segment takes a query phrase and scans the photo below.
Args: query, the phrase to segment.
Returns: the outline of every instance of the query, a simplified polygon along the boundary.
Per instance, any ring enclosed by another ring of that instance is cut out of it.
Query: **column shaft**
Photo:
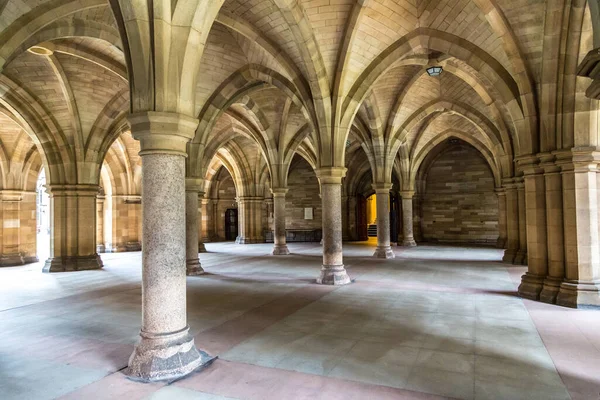
[[[202,188],[202,183],[200,179],[188,178],[186,181],[186,212],[185,216],[186,232],[186,275],[191,276],[201,275],[205,272],[202,267],[198,255],[199,251],[198,242],[198,225],[199,219],[198,206],[198,197],[199,193]]]
[[[538,167],[528,167],[525,173],[524,183],[525,195],[527,243],[528,269],[527,273],[523,275],[521,283],[518,290],[520,296],[534,300],[538,300],[543,287],[544,281],[547,275],[547,253],[545,180],[542,169]]]
[[[413,247],[417,245],[414,239],[413,228],[413,200],[414,192],[410,191],[401,191],[402,203],[403,231],[403,239],[402,246],[407,247]]]
[[[519,249],[519,216],[518,195],[516,187],[511,180],[505,184],[506,202],[507,237],[506,248],[503,258],[503,262],[508,263],[513,263],[514,260]]]
[[[345,169],[339,168],[329,168],[317,171],[321,186],[322,206],[323,256],[323,263],[320,275],[317,279],[317,283],[321,284],[336,285],[343,285],[351,282],[343,263],[342,236],[341,193],[342,188],[341,183],[342,179],[345,174]]]
[[[20,209],[23,198],[22,191],[2,190],[0,193],[1,215],[1,237],[0,266],[10,266],[23,265],[24,261],[23,254],[20,247],[20,235],[21,217]]]
[[[525,265],[527,264],[527,250],[528,252],[527,243],[527,225],[526,212],[525,189],[523,178],[519,178],[516,185],[517,189],[518,210],[519,226],[519,249],[515,257],[514,264]]]
[[[376,192],[377,222],[377,247],[374,254],[374,257],[388,259],[396,257],[390,245],[390,216],[389,205],[390,189],[392,188],[392,184],[387,184],[373,184],[373,187]]]
[[[562,178],[560,172],[560,168],[550,167],[546,169],[545,178],[546,212],[547,239],[548,261],[548,275],[544,282],[544,286],[540,295],[540,300],[547,303],[555,303],[562,282],[564,277],[564,258],[563,213],[562,190]]]
[[[497,242],[496,247],[502,249],[506,248],[507,238],[507,215],[506,194],[504,188],[497,188],[496,192],[498,199],[498,222],[499,236]]]
[[[285,197],[288,189],[282,188],[272,189],[273,195],[273,215],[274,237],[274,244],[273,255],[286,255],[290,254],[289,250],[286,243],[286,201]]]

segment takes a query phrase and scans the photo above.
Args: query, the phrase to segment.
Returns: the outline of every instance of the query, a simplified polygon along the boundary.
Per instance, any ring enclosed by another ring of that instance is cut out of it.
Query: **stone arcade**
[[[0,399],[113,398],[283,399],[288,398],[415,398],[596,399],[600,389],[600,198],[598,194],[600,154],[600,0],[0,0]]]

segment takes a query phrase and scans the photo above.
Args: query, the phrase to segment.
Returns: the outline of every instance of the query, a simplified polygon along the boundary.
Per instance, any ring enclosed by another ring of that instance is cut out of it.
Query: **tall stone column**
[[[392,187],[392,183],[377,183],[372,185],[372,186],[376,193],[377,221],[377,247],[374,254],[374,257],[387,259],[396,258],[390,244],[390,220],[389,203],[390,191]]]
[[[543,287],[547,272],[546,202],[545,184],[545,180],[543,168],[540,168],[535,159],[528,158],[519,160],[519,164],[526,164],[524,168],[524,180],[526,216],[527,246],[527,258],[528,271],[522,277],[518,292],[521,297],[538,300]]]
[[[194,276],[201,275],[205,272],[202,267],[198,255],[199,251],[198,242],[198,224],[199,220],[198,205],[198,196],[203,187],[203,180],[194,178],[185,178],[186,204],[186,211],[185,215],[186,219],[186,273],[189,276]]]
[[[274,239],[274,244],[273,255],[286,255],[290,254],[289,250],[286,243],[286,201],[285,197],[288,191],[288,188],[272,188],[274,206],[273,213]]]
[[[202,208],[202,212],[200,216],[201,220],[201,232],[204,234],[200,235],[202,242],[206,243],[211,241],[214,236],[214,220],[212,211],[213,205],[213,201],[208,198],[204,198],[201,200]]]
[[[401,191],[400,194],[402,198],[402,206],[403,228],[403,239],[402,246],[407,247],[414,247],[417,245],[414,239],[413,228],[413,201],[414,191]]]
[[[100,186],[83,184],[77,185],[64,185],[48,184],[47,189],[50,200],[50,218],[51,224],[50,247],[50,258],[44,263],[43,272],[60,272],[98,269],[102,268],[103,264],[97,252],[96,243],[96,199]]]
[[[342,199],[342,238],[343,242],[348,241],[350,237],[349,234],[349,196],[343,194]]]
[[[350,277],[348,275],[343,263],[341,199],[342,180],[346,172],[346,168],[323,168],[316,171],[320,182],[322,202],[322,220],[323,242],[323,263],[320,275],[317,279],[317,283],[331,285],[343,285],[351,283]]]
[[[505,188],[496,188],[495,192],[498,198],[498,222],[499,236],[497,242],[496,247],[500,249],[504,249],[506,245],[507,239],[507,218],[506,197]]]
[[[522,265],[527,265],[527,250],[528,252],[527,243],[527,229],[526,212],[525,189],[524,181],[522,177],[516,180],[517,198],[518,203],[519,235],[519,248],[512,263]]]
[[[262,204],[264,201],[264,197],[248,196],[243,197],[239,197],[238,200],[239,214],[238,212],[239,229],[238,236],[235,243],[242,244],[264,243],[264,237],[261,231],[262,223]]]
[[[130,115],[129,119],[134,138],[140,141],[142,164],[142,216],[143,220],[142,247],[142,325],[139,341],[130,357],[127,374],[137,380],[152,381],[174,379],[190,373],[212,359],[206,354],[197,350],[187,324],[186,307],[186,204],[185,171],[186,144],[194,135],[198,120],[174,113],[146,112]]]
[[[503,262],[512,264],[516,256],[519,249],[519,209],[517,188],[513,179],[508,179],[504,181],[504,185],[506,196],[506,209],[507,231],[506,249],[503,258]]]
[[[574,162],[569,165],[564,165],[562,174],[565,257],[565,277],[557,297],[557,304],[570,307],[593,306],[600,306],[600,256],[598,224],[597,165],[595,154],[574,151]]]
[[[21,191],[11,190],[0,190],[1,218],[1,239],[0,266],[15,266],[24,264],[24,259],[20,247],[20,226],[21,220],[20,209],[21,203],[23,199],[23,195]]]
[[[544,167],[545,171],[546,224],[547,230],[548,272],[544,282],[544,286],[540,295],[540,300],[547,303],[555,303],[561,285],[564,277],[564,256],[563,213],[562,184],[561,167],[548,162]]]

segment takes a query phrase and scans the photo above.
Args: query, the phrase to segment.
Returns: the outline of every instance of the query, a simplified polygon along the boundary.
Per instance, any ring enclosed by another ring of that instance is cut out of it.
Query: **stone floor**
[[[396,260],[372,259],[373,243],[345,245],[345,262],[355,283],[341,288],[313,285],[321,261],[319,245],[290,244],[291,256],[270,256],[271,245],[237,245],[225,243],[205,245],[210,252],[200,256],[208,275],[188,278],[188,318],[198,346],[220,358],[209,368],[167,386],[160,384],[141,384],[127,380],[122,373],[138,335],[141,312],[141,253],[106,254],[104,270],[50,275],[40,273],[41,264],[0,269],[0,399],[14,399],[268,399],[428,399],[448,397],[470,399],[598,399],[600,391],[600,311],[573,310],[522,300],[514,295],[523,268],[500,264],[501,252],[495,249],[422,246],[412,249],[396,249]]]

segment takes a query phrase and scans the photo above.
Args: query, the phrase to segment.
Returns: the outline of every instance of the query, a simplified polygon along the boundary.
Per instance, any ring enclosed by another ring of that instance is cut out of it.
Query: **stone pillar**
[[[357,207],[357,197],[353,195],[349,197],[348,206],[348,230],[349,240],[354,241],[358,241],[357,228],[357,216],[358,212]]]
[[[137,195],[126,195],[123,199],[127,216],[127,223],[125,249],[127,251],[141,251],[141,238],[138,232],[141,212],[141,196]]]
[[[105,195],[101,194],[97,196],[96,203],[96,211],[97,213],[96,218],[97,218],[96,222],[97,227],[96,232],[96,244],[97,252],[101,253],[105,252],[104,235],[104,215]]]
[[[342,236],[341,196],[342,180],[346,172],[346,168],[323,168],[316,171],[320,182],[322,201],[322,221],[323,243],[323,263],[320,275],[317,279],[317,283],[321,284],[336,285],[343,285],[351,283],[350,277],[348,275],[343,263]]]
[[[1,217],[2,224],[1,229],[1,243],[0,266],[15,266],[24,264],[24,259],[20,247],[20,226],[21,222],[20,207],[23,199],[23,195],[21,191],[13,190],[0,190]]]
[[[205,206],[203,202],[204,200],[204,187],[202,187],[198,194],[198,198],[197,202],[198,206],[198,224],[197,228],[198,246],[198,253],[206,253],[207,251],[204,244],[204,237],[203,232],[205,232],[204,227],[204,220],[203,216],[205,215]]]
[[[565,245],[563,231],[563,214],[562,183],[561,168],[551,163],[544,164],[545,176],[546,220],[547,241],[548,273],[545,279],[543,288],[540,294],[540,300],[547,303],[555,303],[561,285],[564,277],[564,249]]]
[[[37,253],[37,220],[36,216],[37,206],[37,192],[31,192],[23,191],[23,199],[20,204],[20,214],[19,245],[22,256],[25,263],[29,263],[38,262],[39,260]]]
[[[387,259],[396,258],[390,244],[390,218],[389,203],[390,191],[392,187],[392,183],[385,183],[377,184],[378,183],[372,185],[372,186],[376,193],[377,219],[377,247],[374,254],[374,257]]]
[[[495,192],[498,198],[498,222],[499,236],[495,247],[502,249],[506,248],[507,238],[507,218],[506,197],[505,188],[496,188]]]
[[[186,178],[185,182],[186,200],[185,208],[186,228],[186,275],[191,276],[201,275],[205,272],[202,267],[198,255],[199,251],[198,244],[198,223],[199,219],[198,206],[198,196],[203,187],[203,180],[194,178]]]
[[[403,228],[403,239],[402,246],[407,247],[414,247],[417,245],[414,239],[413,230],[413,201],[414,191],[401,191],[400,194],[402,198],[402,206]]]
[[[503,258],[503,262],[508,263],[513,263],[519,249],[519,212],[517,187],[514,183],[513,179],[507,179],[504,183],[506,202],[507,239],[506,244],[506,249]]]
[[[50,243],[50,258],[44,263],[43,272],[59,272],[97,269],[102,268],[103,264],[97,252],[96,243],[96,221],[97,213],[96,199],[100,186],[83,184],[77,185],[64,185],[48,184],[47,189],[50,199],[50,222],[51,226]]]
[[[286,201],[285,197],[288,190],[287,188],[272,188],[274,209],[273,217],[274,235],[274,244],[273,255],[286,255],[290,254],[289,250],[286,243]]]
[[[564,236],[565,250],[565,278],[561,286],[556,300],[557,304],[570,307],[593,306],[600,306],[600,256],[598,224],[597,171],[596,159],[592,154],[587,153],[580,154],[574,153],[574,162],[569,165],[564,165],[562,175]]]
[[[536,160],[529,158],[518,161],[521,164],[526,163],[524,170],[524,183],[525,195],[527,243],[527,258],[528,271],[522,278],[518,291],[519,295],[522,297],[534,300],[538,300],[548,271],[547,260],[546,211],[546,203],[545,180],[543,168],[540,168]]]
[[[129,119],[134,138],[140,141],[142,164],[142,216],[143,220],[142,247],[142,326],[139,340],[129,360],[128,375],[137,380],[147,381],[170,380],[184,376],[211,360],[210,356],[197,350],[187,324],[186,309],[186,233],[185,212],[186,206],[185,171],[186,143],[193,137],[198,123],[196,119],[173,113],[148,112],[130,115]]]
[[[520,265],[527,265],[527,231],[526,212],[525,189],[524,181],[522,177],[516,180],[517,198],[518,204],[519,236],[519,248],[512,263]]]
[[[212,200],[208,198],[202,198],[201,202],[202,206],[202,211],[199,217],[201,220],[201,229],[202,235],[200,236],[203,243],[209,242],[212,240],[214,229],[212,225],[214,221],[212,210]]]
[[[349,196],[343,194],[342,199],[342,238],[343,242],[347,241],[350,239],[349,230]]]
[[[242,244],[264,243],[264,238],[261,231],[262,223],[262,204],[264,201],[264,197],[248,196],[238,198],[238,206],[239,210],[238,214],[239,224],[239,232],[235,243]]]

